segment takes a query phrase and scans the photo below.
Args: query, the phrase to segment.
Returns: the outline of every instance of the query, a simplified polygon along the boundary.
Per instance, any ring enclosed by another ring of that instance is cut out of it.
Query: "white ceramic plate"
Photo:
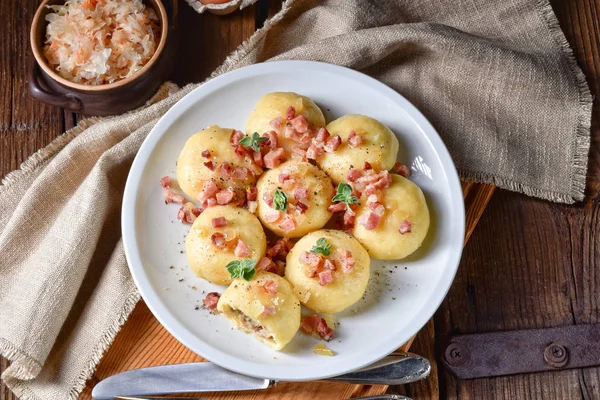
[[[282,61],[255,65],[237,70],[209,81],[182,99],[163,116],[142,145],[130,171],[123,201],[122,226],[125,251],[133,277],[148,307],[169,332],[192,351],[225,368],[248,375],[280,380],[313,380],[338,375],[363,367],[391,353],[416,333],[436,311],[452,283],[461,255],[464,233],[464,208],[461,188],[455,167],[441,139],[423,115],[401,95],[374,79],[349,69],[322,63],[299,61]],[[261,96],[272,91],[294,91],[310,97],[320,106],[329,121],[348,113],[361,113],[377,119],[389,127],[399,137],[400,147],[398,159],[412,168],[412,179],[423,189],[431,212],[432,222],[425,245],[408,259],[382,262],[373,260],[371,280],[364,299],[335,317],[339,323],[334,339],[327,344],[336,354],[332,357],[314,355],[311,350],[318,341],[300,333],[280,353],[272,350],[249,335],[233,330],[229,321],[223,317],[195,307],[202,304],[204,294],[212,291],[223,292],[225,287],[214,285],[196,277],[188,268],[184,251],[185,236],[189,227],[176,220],[178,205],[165,205],[159,180],[164,175],[176,176],[176,160],[185,142],[191,135],[212,124],[243,130],[246,119]]]

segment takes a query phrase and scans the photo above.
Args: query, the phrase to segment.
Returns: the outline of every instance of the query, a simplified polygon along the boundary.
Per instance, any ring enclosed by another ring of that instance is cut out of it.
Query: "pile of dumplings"
[[[360,300],[369,284],[371,258],[388,260],[405,258],[420,247],[429,229],[429,211],[421,189],[408,179],[409,169],[397,161],[399,143],[393,132],[379,121],[364,115],[345,115],[327,124],[321,110],[310,98],[292,92],[279,92],[263,95],[247,120],[245,134],[235,129],[211,126],[191,136],[184,145],[177,162],[177,185],[185,196],[177,192],[169,176],[161,179],[166,201],[182,204],[177,218],[192,225],[186,239],[187,260],[194,274],[215,284],[228,286],[223,293],[212,292],[203,300],[206,307],[227,317],[238,329],[253,334],[258,340],[279,351],[301,330],[325,340],[331,339],[334,330],[320,314],[336,314]],[[301,305],[313,311],[313,315],[302,317]]]

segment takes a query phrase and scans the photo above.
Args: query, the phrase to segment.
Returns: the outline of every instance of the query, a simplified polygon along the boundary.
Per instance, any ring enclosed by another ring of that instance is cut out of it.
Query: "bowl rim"
[[[38,44],[36,39],[38,31],[38,23],[45,8],[51,0],[43,0],[33,17],[32,24],[30,30],[30,44],[36,62],[49,77],[68,88],[86,92],[96,92],[118,88],[129,84],[146,73],[151,68],[152,68],[162,53],[166,44],[168,33],[168,16],[165,7],[161,0],[152,0],[158,8],[161,22],[161,34],[158,46],[155,52],[149,61],[141,68],[132,75],[128,77],[109,84],[93,85],[86,85],[70,81],[60,76],[50,66],[41,51],[41,47]],[[47,27],[47,21],[43,26]]]

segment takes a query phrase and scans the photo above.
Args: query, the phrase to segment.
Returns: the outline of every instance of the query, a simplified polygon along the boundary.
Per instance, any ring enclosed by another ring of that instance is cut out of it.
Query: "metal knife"
[[[145,396],[201,392],[239,391],[248,390],[265,389],[277,384],[277,381],[266,379],[250,377],[230,371],[208,362],[158,366],[132,370],[120,373],[107,378],[96,385],[92,392],[92,397],[96,400],[112,400],[119,396]],[[428,376],[432,367],[426,358],[417,355],[404,353],[391,355],[365,368],[343,375],[326,379],[330,381],[338,381],[359,384],[381,384],[398,385],[416,381]]]

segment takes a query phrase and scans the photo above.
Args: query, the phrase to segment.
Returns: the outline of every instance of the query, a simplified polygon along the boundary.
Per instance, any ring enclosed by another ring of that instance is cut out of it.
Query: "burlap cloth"
[[[547,0],[325,0],[297,0],[286,2],[284,9],[228,58],[214,76],[260,61],[287,59],[317,60],[348,66],[378,78],[412,101],[440,132],[463,178],[494,183],[501,187],[563,203],[583,199],[589,141],[591,97],[583,75],[575,61]],[[21,169],[8,175],[0,189],[0,352],[13,363],[2,375],[8,385],[20,398],[47,400],[76,397],[139,298],[127,267],[120,238],[119,212],[126,175],[138,148],[157,120],[176,102],[199,85],[194,84],[180,90],[166,85],[151,105],[119,117],[86,120],[28,160]]]

